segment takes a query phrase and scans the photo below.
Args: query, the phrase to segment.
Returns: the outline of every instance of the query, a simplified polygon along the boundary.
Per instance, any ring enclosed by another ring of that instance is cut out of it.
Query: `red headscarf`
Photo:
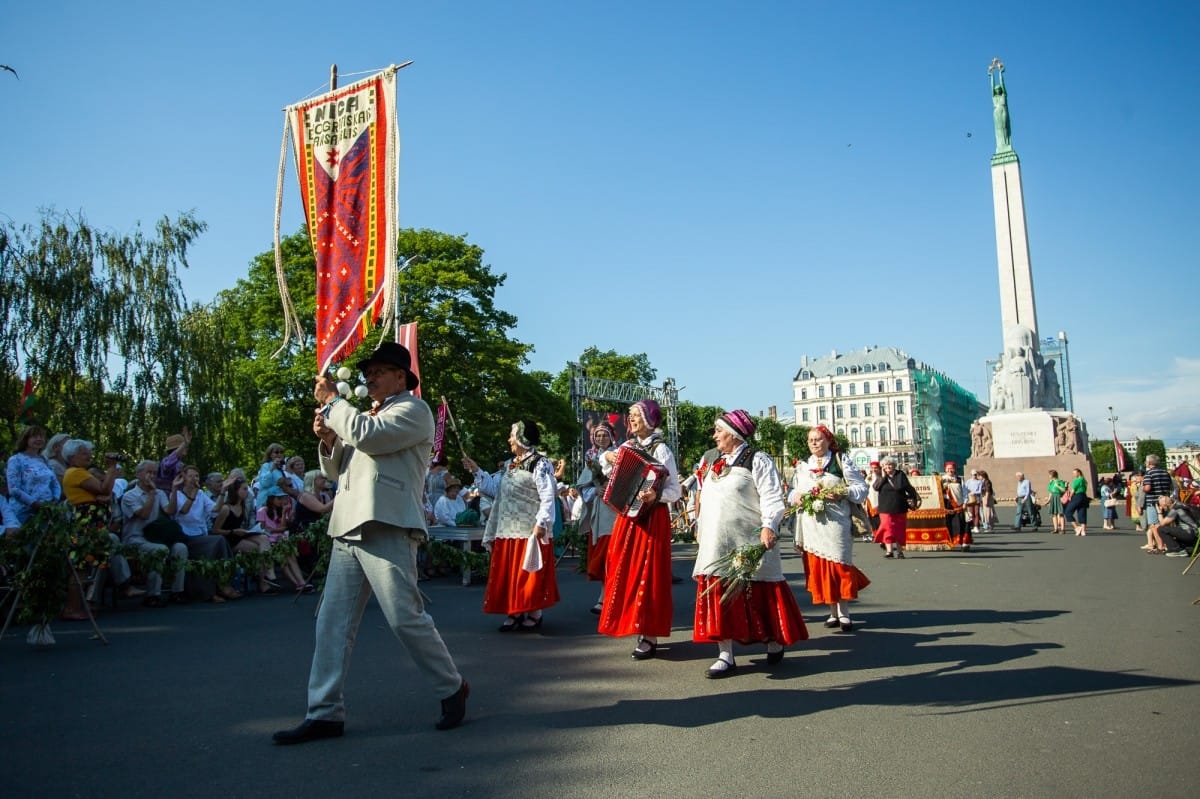
[[[840,451],[833,433],[824,425],[818,425],[812,429],[820,433],[827,440],[830,452],[837,453]]]

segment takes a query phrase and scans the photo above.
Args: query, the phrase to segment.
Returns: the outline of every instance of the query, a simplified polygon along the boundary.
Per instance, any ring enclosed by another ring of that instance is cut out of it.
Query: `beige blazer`
[[[319,443],[318,452],[320,467],[325,476],[337,482],[337,491],[328,529],[329,536],[337,537],[356,533],[365,522],[374,521],[405,528],[427,529],[423,506],[424,478],[433,444],[434,422],[432,412],[424,401],[405,391],[390,400],[376,416],[357,411],[348,401],[336,402],[329,410],[326,425],[338,435],[331,450]]]

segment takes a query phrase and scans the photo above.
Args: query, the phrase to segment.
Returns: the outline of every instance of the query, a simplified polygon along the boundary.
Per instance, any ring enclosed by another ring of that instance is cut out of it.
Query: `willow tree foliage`
[[[0,337],[5,407],[16,407],[9,395],[26,373],[34,379],[40,402],[40,421],[51,429],[91,439],[100,447],[150,454],[167,434],[182,425],[181,377],[190,367],[186,335],[180,323],[186,312],[186,302],[178,276],[180,268],[187,268],[187,249],[206,226],[189,213],[159,220],[150,234],[137,227],[129,235],[94,228],[81,216],[46,211],[37,224],[0,226]],[[5,414],[12,433],[14,414]]]

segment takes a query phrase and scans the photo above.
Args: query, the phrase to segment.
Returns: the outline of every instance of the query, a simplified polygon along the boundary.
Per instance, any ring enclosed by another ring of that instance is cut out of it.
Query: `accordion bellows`
[[[644,453],[627,446],[621,446],[617,452],[617,456],[603,496],[603,501],[616,510],[618,514],[630,517],[638,517],[643,510],[648,510],[638,498],[638,494],[644,489],[660,490],[668,473],[666,467]]]

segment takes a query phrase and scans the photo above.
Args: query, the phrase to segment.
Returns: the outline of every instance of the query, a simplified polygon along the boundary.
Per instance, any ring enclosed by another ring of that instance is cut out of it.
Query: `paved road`
[[[903,561],[884,560],[872,544],[856,544],[856,561],[873,580],[855,609],[862,626],[851,636],[824,630],[798,579],[792,581],[814,637],[769,669],[760,650],[738,649],[739,674],[718,682],[702,678],[716,648],[690,643],[691,581],[676,587],[675,636],[652,662],[630,660],[631,641],[598,637],[589,609],[598,592],[565,559],[559,567],[563,602],[548,612],[542,634],[498,634],[495,618],[480,614],[482,589],[445,578],[424,583],[440,628],[473,688],[467,724],[452,733],[432,730],[439,709],[374,605],[367,613],[348,687],[349,719],[345,738],[286,748],[269,744],[270,732],[300,721],[312,641],[314,598],[262,597],[232,603],[149,610],[130,602],[100,617],[111,646],[89,640],[87,623],[56,622],[57,647],[39,652],[25,645],[23,627],[0,641],[0,797],[244,797],[375,796],[532,798],[792,796],[833,797],[1195,797],[1200,696],[1200,567],[1181,577],[1184,561],[1141,554],[1133,532],[1077,538],[1034,533],[987,535],[972,553],[916,553]],[[676,572],[688,573],[692,549],[679,547]],[[790,556],[784,568],[796,579],[800,560]]]

